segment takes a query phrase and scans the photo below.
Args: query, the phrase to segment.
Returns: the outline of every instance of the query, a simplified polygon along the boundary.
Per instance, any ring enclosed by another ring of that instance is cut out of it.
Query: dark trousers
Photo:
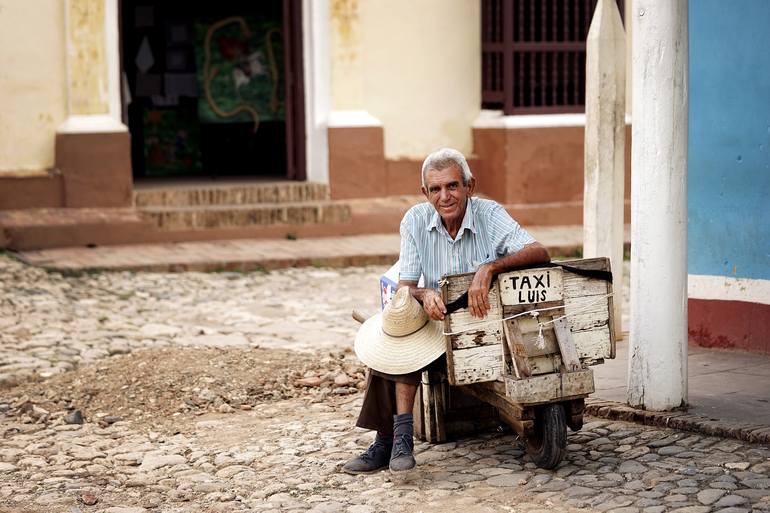
[[[374,430],[385,436],[391,436],[393,432],[393,416],[397,414],[396,399],[396,383],[403,383],[417,386],[421,384],[422,373],[424,370],[445,369],[446,367],[444,354],[436,360],[424,368],[409,374],[399,375],[392,375],[369,369],[367,376],[366,388],[362,407],[356,425],[358,427]]]

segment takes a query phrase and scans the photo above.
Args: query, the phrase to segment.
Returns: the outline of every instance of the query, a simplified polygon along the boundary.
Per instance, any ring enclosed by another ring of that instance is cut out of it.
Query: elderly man
[[[441,321],[447,312],[437,285],[442,276],[475,271],[468,295],[468,309],[474,317],[485,317],[490,308],[489,289],[496,274],[518,267],[547,262],[550,258],[547,250],[514,221],[501,205],[493,201],[472,197],[476,182],[463,155],[456,150],[446,148],[436,151],[427,157],[422,166],[422,192],[429,201],[411,208],[403,218],[400,229],[401,239],[399,289],[407,287],[432,321]],[[374,443],[362,454],[346,463],[342,469],[349,473],[369,472],[389,466],[392,472],[408,470],[416,466],[413,454],[413,406],[422,368],[405,374],[380,373],[371,364],[364,401],[356,426],[377,431]],[[424,288],[417,287],[420,276],[424,278]],[[443,363],[443,356],[433,363]]]

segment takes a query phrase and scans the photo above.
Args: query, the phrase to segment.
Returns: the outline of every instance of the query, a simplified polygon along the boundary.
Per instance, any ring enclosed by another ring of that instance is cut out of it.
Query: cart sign
[[[509,272],[499,276],[501,301],[503,305],[511,305],[530,304],[563,300],[562,268],[550,268],[548,269],[534,269]]]

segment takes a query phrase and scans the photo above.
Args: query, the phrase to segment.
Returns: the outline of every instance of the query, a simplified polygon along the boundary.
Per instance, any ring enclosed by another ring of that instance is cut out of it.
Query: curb
[[[712,436],[730,438],[753,443],[770,443],[770,426],[757,424],[723,421],[698,415],[691,415],[684,411],[674,411],[664,412],[648,411],[634,408],[622,403],[597,399],[586,399],[585,413],[599,418],[632,422],[650,426],[662,427],[691,432]]]
[[[220,272],[224,271],[239,272],[265,271],[299,267],[354,267],[372,265],[391,265],[399,259],[399,253],[386,251],[382,253],[367,253],[351,254],[268,257],[249,259],[216,259],[197,261],[173,261],[150,263],[127,262],[123,263],[70,265],[53,262],[35,262],[25,257],[24,252],[8,252],[12,256],[28,265],[40,267],[48,271],[70,274],[111,271],[152,272]],[[574,257],[580,254],[582,247],[566,244],[556,244],[546,246],[552,255]]]
[[[40,267],[48,271],[69,274],[75,274],[92,272],[119,271],[144,272],[166,272],[170,273],[187,272],[259,272],[299,267],[330,267],[334,268],[366,266],[371,265],[391,265],[399,258],[399,254],[355,255],[345,255],[335,256],[271,258],[248,260],[216,260],[197,262],[173,262],[138,264],[89,265],[77,266],[36,264],[24,258],[23,254],[18,253],[13,256],[28,265]]]

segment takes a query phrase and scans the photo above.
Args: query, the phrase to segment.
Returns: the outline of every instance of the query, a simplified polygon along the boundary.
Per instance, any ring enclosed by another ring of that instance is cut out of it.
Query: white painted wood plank
[[[518,380],[505,378],[507,396],[513,401],[522,404],[540,404],[577,396],[583,396],[594,392],[594,385],[593,372],[589,369],[565,374],[558,373]]]
[[[502,345],[502,335],[501,328],[496,328],[491,325],[476,330],[463,333],[458,335],[454,335],[450,337],[453,350],[484,346],[497,345]],[[497,327],[503,324],[498,322]]]
[[[598,295],[608,293],[608,282],[600,279],[590,278],[567,272],[566,271],[563,282],[564,286],[564,296],[565,300],[569,298]]]
[[[601,330],[599,331],[585,331],[572,333],[573,339],[580,358],[593,360],[602,359],[609,359],[610,349],[611,344],[609,330]]]
[[[573,341],[572,334],[568,326],[565,318],[557,318],[553,324],[554,330],[560,351],[561,357],[566,369],[570,372],[574,372],[580,370],[581,365],[579,359],[578,354]]]
[[[545,355],[534,357],[528,359],[532,376],[558,372],[561,365],[561,356],[555,353],[553,354]]]
[[[457,385],[498,380],[502,375],[502,345],[486,346],[453,351],[454,365],[454,381],[452,384]]]
[[[550,301],[560,301],[563,297],[562,268],[539,268],[534,269],[515,271],[504,273],[498,276],[501,304],[506,305],[532,304]]]

